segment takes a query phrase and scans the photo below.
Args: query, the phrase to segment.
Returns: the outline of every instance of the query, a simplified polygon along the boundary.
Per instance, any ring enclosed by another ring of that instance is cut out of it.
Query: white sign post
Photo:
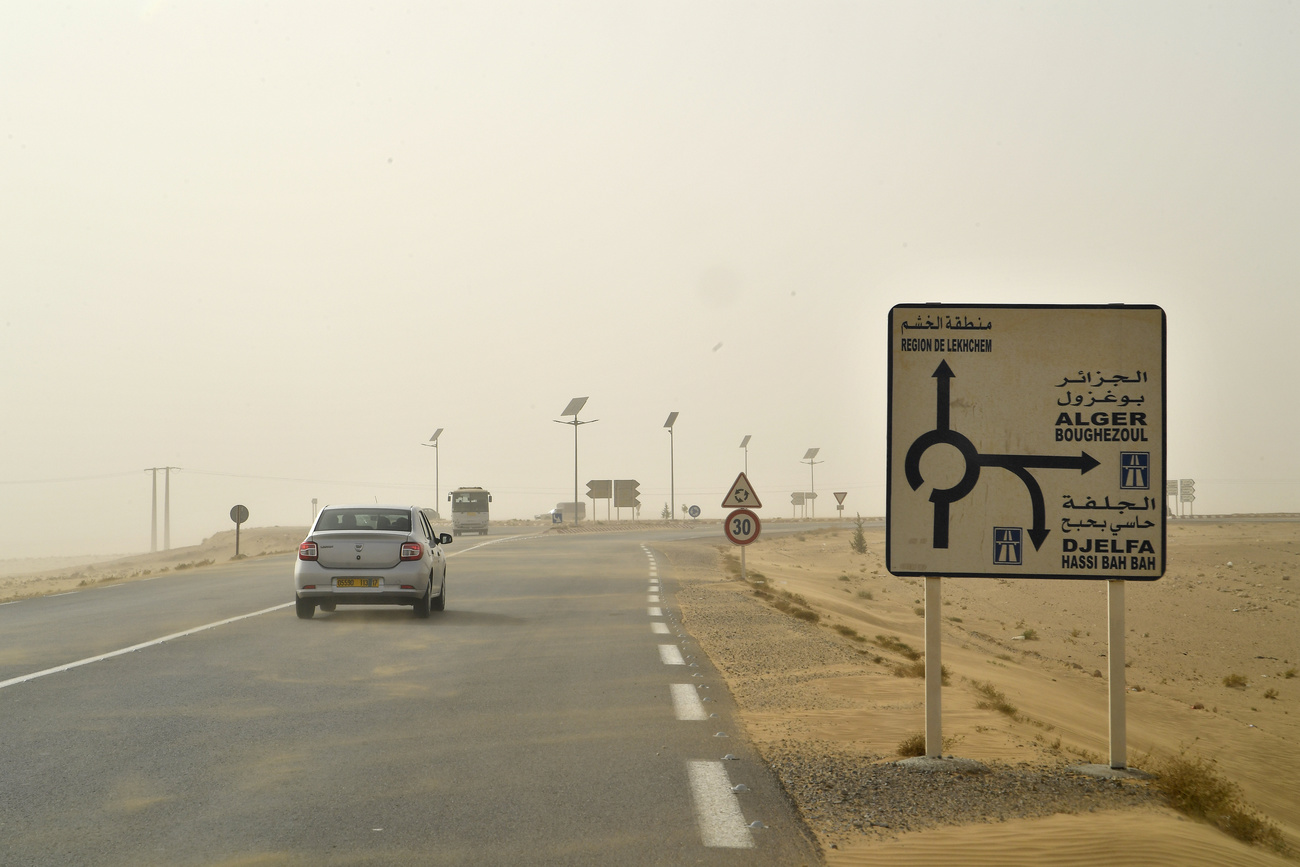
[[[1123,581],[1159,579],[1165,570],[1166,504],[1165,314],[1159,307],[1147,305],[929,305],[897,305],[889,315],[889,392],[886,565],[893,575],[926,577],[926,755],[940,756],[939,699],[939,577],[1006,577],[1109,580],[1112,767],[1123,768]]]

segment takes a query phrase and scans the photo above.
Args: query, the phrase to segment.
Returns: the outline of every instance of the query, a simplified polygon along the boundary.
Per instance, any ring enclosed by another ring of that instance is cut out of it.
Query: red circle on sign
[[[724,532],[730,541],[739,545],[746,545],[752,542],[759,536],[761,529],[761,523],[757,514],[751,510],[742,508],[731,512],[727,517],[724,523]]]

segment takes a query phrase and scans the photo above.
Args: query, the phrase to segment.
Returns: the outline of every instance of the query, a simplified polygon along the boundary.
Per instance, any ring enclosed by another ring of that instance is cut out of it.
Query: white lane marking
[[[703,844],[708,847],[731,848],[755,848],[750,829],[746,826],[738,800],[731,790],[731,785],[723,763],[712,761],[691,761],[687,763],[691,791]]]
[[[522,534],[518,535],[508,536],[481,542],[468,548],[460,549],[445,554],[445,557],[449,558],[487,546],[520,539],[528,538],[538,534]]]
[[[685,665],[685,661],[679,648],[675,645],[664,645],[660,644],[658,648],[662,663],[669,665]]]
[[[78,591],[69,591],[64,593],[52,594],[48,594],[43,598],[55,598],[69,595],[73,595]]]
[[[651,624],[652,628],[652,633],[657,634],[669,634],[669,629],[666,623],[660,622],[654,622]]]
[[[96,656],[80,660],[0,682],[0,689],[10,686],[38,679],[45,676],[66,671],[96,662],[105,660],[147,648],[204,631],[293,606],[296,603],[290,602],[269,608],[204,625]]]
[[[676,719],[680,721],[708,720],[708,715],[695,687],[691,684],[671,684],[670,686]]]
[[[663,615],[662,609],[659,607],[648,607],[648,616],[653,617],[662,617]],[[7,604],[13,604],[11,603],[4,603]]]
[[[647,601],[649,603],[658,603],[661,601],[659,595],[655,594],[649,594]]]

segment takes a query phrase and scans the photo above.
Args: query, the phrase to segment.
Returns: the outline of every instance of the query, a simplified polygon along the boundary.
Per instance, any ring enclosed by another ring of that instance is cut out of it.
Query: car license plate
[[[336,580],[336,587],[376,587],[380,586],[380,579],[374,578],[340,578]]]

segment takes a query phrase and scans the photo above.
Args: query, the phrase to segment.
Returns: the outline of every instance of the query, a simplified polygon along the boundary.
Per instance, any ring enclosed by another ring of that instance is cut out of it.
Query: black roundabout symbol
[[[1045,503],[1040,485],[1028,469],[1078,469],[1082,475],[1101,463],[1083,451],[1078,457],[1053,456],[981,454],[968,438],[949,427],[950,381],[955,375],[944,359],[933,375],[936,380],[936,428],[923,434],[914,441],[907,451],[904,466],[907,482],[916,491],[924,482],[920,469],[921,456],[932,446],[943,444],[955,447],[965,460],[965,470],[960,480],[951,487],[943,489],[935,488],[928,497],[934,505],[932,548],[947,548],[949,537],[949,513],[951,504],[967,496],[978,483],[981,467],[1001,467],[1015,474],[1025,485],[1031,501],[1032,521],[1029,535],[1037,551],[1050,532],[1046,527]]]

